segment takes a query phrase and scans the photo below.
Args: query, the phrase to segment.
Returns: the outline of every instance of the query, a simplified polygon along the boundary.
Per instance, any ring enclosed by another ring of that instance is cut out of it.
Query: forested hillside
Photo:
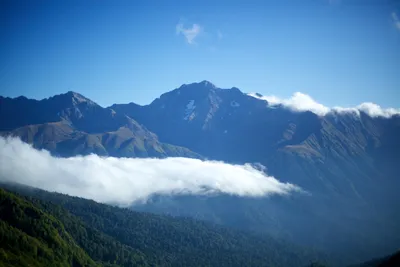
[[[0,188],[0,265],[15,266],[96,266],[95,262],[79,247],[60,221],[40,209],[35,205],[19,197]]]
[[[142,213],[101,204],[88,200],[24,187],[8,185],[6,190],[0,188],[0,241],[0,265],[11,266],[26,266],[27,261],[35,266],[93,266],[97,265],[113,266],[304,266],[315,260],[323,260],[323,256],[309,249],[302,248],[264,236],[241,232],[187,218],[180,218]]]

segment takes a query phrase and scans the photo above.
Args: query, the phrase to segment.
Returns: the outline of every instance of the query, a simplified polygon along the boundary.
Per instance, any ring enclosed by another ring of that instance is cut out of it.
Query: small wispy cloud
[[[269,96],[263,96],[258,94],[252,93],[248,94],[248,95],[262,100],[266,100],[270,106],[274,106],[281,105],[293,111],[299,112],[310,111],[320,116],[324,116],[330,113],[352,113],[360,116],[360,112],[364,112],[371,117],[380,117],[389,118],[395,115],[400,115],[400,109],[390,108],[385,109],[376,104],[368,102],[359,105],[355,107],[327,107],[322,104],[317,102],[313,98],[306,94],[300,92],[296,92],[289,98],[284,99],[277,97],[273,95]]]
[[[396,12],[392,12],[391,15],[392,18],[395,26],[399,31],[400,29],[400,21],[398,15],[397,16]]]
[[[185,38],[188,44],[195,44],[195,40],[203,30],[203,28],[198,24],[194,24],[190,27],[186,28],[185,27],[183,23],[178,23],[176,26],[176,34],[178,35],[182,34]]]

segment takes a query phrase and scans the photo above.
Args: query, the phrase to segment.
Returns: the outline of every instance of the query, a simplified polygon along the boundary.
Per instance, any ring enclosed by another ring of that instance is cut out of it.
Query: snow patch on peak
[[[230,104],[231,106],[232,107],[239,107],[240,105],[240,104],[233,100],[233,102],[232,100]]]
[[[193,111],[195,110],[196,106],[195,107],[195,102],[194,100],[190,100],[186,106],[184,120],[193,119],[194,116]]]
[[[186,109],[191,111],[195,108],[195,104],[194,106],[195,101],[194,100],[190,100],[188,104],[186,105]]]

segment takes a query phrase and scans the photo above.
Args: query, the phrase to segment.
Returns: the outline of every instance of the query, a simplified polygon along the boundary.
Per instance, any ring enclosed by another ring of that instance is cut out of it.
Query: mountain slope
[[[13,99],[0,97],[0,134],[20,137],[24,141],[32,144],[37,148],[44,148],[56,155],[63,156],[86,155],[92,153],[105,156],[128,157],[161,157],[174,156],[200,158],[198,154],[192,152],[188,149],[159,142],[157,136],[129,117],[117,113],[111,109],[103,108],[92,101],[75,92],[70,92],[39,101],[21,97]]]
[[[280,178],[290,180],[308,188],[310,184],[324,190],[341,190],[340,186],[330,185],[324,182],[331,182],[335,179],[324,179],[329,181],[322,181],[306,174],[303,165],[300,170],[290,171],[289,175],[280,172],[287,171],[281,165],[288,162],[280,159],[292,157],[315,164],[327,164],[337,169],[347,165],[346,170],[352,173],[345,174],[333,169],[335,178],[342,180],[344,176],[353,177],[381,173],[386,169],[381,166],[387,161],[393,162],[399,159],[399,153],[392,148],[400,146],[400,141],[397,137],[400,133],[400,116],[395,116],[389,119],[383,118],[372,118],[362,112],[360,117],[353,114],[345,114],[333,113],[322,117],[310,112],[293,112],[283,107],[270,107],[266,101],[243,94],[238,88],[226,89],[217,88],[208,81],[186,85],[165,94],[148,105],[140,106],[133,103],[127,104],[116,104],[110,107],[120,114],[125,114],[138,121],[157,134],[162,141],[186,147],[209,158],[240,163],[259,162],[265,165],[272,174],[276,173]],[[332,175],[325,169],[322,176]],[[309,176],[313,181],[300,180]],[[397,163],[391,174],[398,170]],[[300,178],[294,179],[292,174]],[[357,194],[351,190],[350,194]]]
[[[322,117],[310,112],[293,112],[283,107],[270,107],[267,102],[242,93],[237,88],[227,89],[218,88],[206,81],[186,85],[164,94],[147,106],[139,106],[132,103],[124,105],[113,105],[112,109],[135,119],[156,133],[162,141],[186,147],[209,158],[239,163],[258,162],[268,167],[269,174],[275,175],[281,179],[295,183],[309,190],[354,198],[369,197],[369,192],[363,197],[364,186],[373,187],[376,182],[383,177],[397,181],[393,177],[400,169],[396,161],[400,160],[400,156],[395,147],[400,147],[400,141],[396,136],[400,136],[400,115],[389,118],[373,118],[364,113],[359,116],[348,113],[333,113]]]
[[[28,125],[37,124],[41,124],[51,122],[56,122],[63,120],[74,126],[74,128],[90,133],[116,130],[122,125],[128,122],[126,117],[120,116],[111,110],[103,108],[94,102],[75,92],[69,92],[41,100],[27,99],[26,97],[10,98],[0,97],[1,108],[0,111],[0,130],[7,131]]]
[[[162,141],[186,147],[208,158],[237,163],[258,162],[266,166],[268,173],[282,181],[294,183],[302,187],[309,195],[290,200],[253,199],[247,200],[226,196],[205,199],[193,197],[175,197],[134,208],[177,215],[192,216],[246,229],[252,229],[290,238],[294,241],[350,256],[349,263],[368,259],[371,255],[382,256],[400,245],[400,208],[398,195],[400,163],[400,115],[389,118],[371,117],[362,112],[358,115],[351,113],[330,113],[325,116],[319,116],[311,112],[294,112],[282,106],[269,106],[267,101],[255,98],[241,92],[237,88],[221,89],[204,80],[203,82],[186,85],[164,94],[149,105],[141,106],[135,104],[113,105],[113,109],[138,121],[157,134]]]
[[[321,258],[317,253],[265,236],[236,231],[218,226],[192,220],[140,213],[96,203],[96,202],[14,185],[1,185],[9,190],[15,191],[24,196],[24,200],[2,190],[1,194],[5,200],[11,198],[35,207],[53,216],[62,222],[66,229],[80,246],[95,260],[102,263],[111,263],[115,261],[117,265],[132,266],[132,261],[124,261],[118,255],[123,250],[124,259],[128,260],[133,256],[137,263],[167,266],[302,266],[315,259]],[[99,249],[103,249],[103,253],[98,253]]]
[[[254,161],[258,159],[274,145],[276,141],[281,139],[280,131],[288,125],[287,118],[292,114],[286,110],[272,109],[267,109],[265,102],[243,94],[237,88],[227,89],[220,89],[208,82],[204,82],[186,85],[162,95],[147,106],[138,106],[132,103],[125,105],[114,105],[110,107],[118,113],[125,114],[137,120],[156,133],[160,139],[173,144],[179,144],[199,153],[211,158],[232,161]],[[259,143],[263,146],[262,150],[254,150],[255,146],[259,147]],[[256,120],[258,125],[253,125]]]
[[[0,262],[8,266],[97,266],[93,260],[80,248],[76,244],[68,232],[66,232],[63,225],[56,219],[30,203],[0,188]]]

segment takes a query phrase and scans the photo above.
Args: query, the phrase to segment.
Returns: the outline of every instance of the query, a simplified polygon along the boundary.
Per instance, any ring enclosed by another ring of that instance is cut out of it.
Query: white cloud
[[[185,28],[183,24],[184,23],[180,23],[176,25],[176,34],[181,34],[185,37],[188,44],[194,44],[195,42],[196,37],[203,31],[202,27],[198,24],[193,24],[191,28]]]
[[[286,99],[282,99],[278,97],[274,96],[263,96],[252,93],[248,94],[248,95],[262,100],[266,100],[270,106],[284,105],[283,106],[291,110],[300,112],[305,111],[310,111],[320,116],[324,116],[330,113],[353,113],[359,115],[361,111],[367,114],[372,117],[383,117],[388,118],[394,115],[400,115],[400,109],[396,109],[392,108],[385,109],[376,104],[372,103],[363,103],[355,107],[346,108],[342,107],[336,107],[330,108],[323,105],[317,102],[312,98],[308,95],[299,92],[295,92],[292,97]]]
[[[391,15],[392,18],[395,26],[399,31],[400,29],[400,21],[396,13],[394,12],[392,12]]]
[[[318,103],[309,96],[300,92],[296,92],[291,98],[286,99],[282,99],[273,95],[271,96],[257,96],[251,92],[249,95],[260,99],[266,100],[271,106],[282,105],[294,111],[310,111],[318,115],[322,116],[328,113],[330,109]]]
[[[69,158],[58,158],[51,156],[49,152],[44,150],[39,151],[18,139],[0,137],[0,181],[7,182],[16,182],[50,191],[54,191],[106,203],[114,203],[122,205],[129,205],[137,201],[144,201],[153,194],[200,194],[223,193],[241,196],[248,196],[259,197],[271,194],[287,194],[293,191],[301,191],[299,187],[286,183],[282,183],[273,177],[266,175],[260,168],[256,168],[249,165],[233,165],[215,161],[203,161],[195,159],[181,158],[153,159],[100,157],[96,155],[80,156]]]
[[[363,103],[358,106],[357,107],[358,110],[367,113],[369,116],[374,117],[390,117],[394,115],[400,115],[400,109],[396,109],[392,108],[384,109],[379,106],[379,105],[372,103],[366,102],[368,103]]]

